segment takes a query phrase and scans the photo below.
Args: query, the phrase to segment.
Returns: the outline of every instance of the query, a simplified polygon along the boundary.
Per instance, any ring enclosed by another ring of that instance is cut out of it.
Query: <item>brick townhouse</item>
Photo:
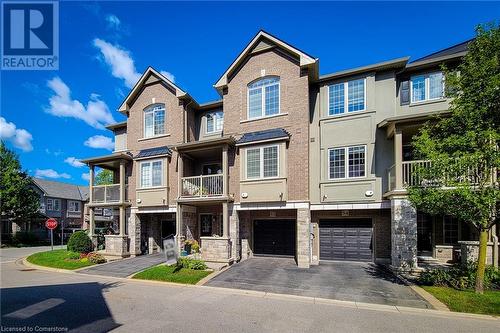
[[[94,234],[96,209],[113,209],[118,217],[114,234],[106,235],[105,250],[108,255],[131,256],[161,251],[162,238],[175,234],[180,244],[186,238],[199,240],[203,260],[230,264],[255,255],[294,256],[298,266],[306,268],[323,260],[347,260],[384,262],[396,267],[416,267],[417,259],[454,261],[459,240],[476,240],[477,234],[467,225],[448,216],[430,216],[416,211],[408,202],[405,187],[413,181],[412,173],[416,165],[427,163],[413,159],[411,138],[431,115],[448,112],[449,100],[444,96],[442,64],[455,65],[467,51],[467,42],[440,51],[412,62],[406,57],[324,75],[320,74],[318,59],[261,30],[249,43],[213,85],[221,97],[217,101],[200,104],[184,90],[149,66],[118,109],[128,120],[107,127],[115,134],[115,151],[109,155],[86,159],[91,174],[89,199],[90,229]],[[96,168],[111,169],[114,173],[115,185],[97,186],[92,183]]]

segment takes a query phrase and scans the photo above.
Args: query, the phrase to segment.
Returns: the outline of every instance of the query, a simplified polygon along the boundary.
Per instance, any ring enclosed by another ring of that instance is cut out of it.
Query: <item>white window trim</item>
[[[81,213],[81,203],[79,201],[69,200],[68,201],[68,211],[71,212],[77,213]],[[72,210],[71,208],[71,204],[77,203],[78,205],[79,210]]]
[[[166,134],[166,124],[167,116],[166,109],[165,105],[161,103],[157,103],[157,104],[150,105],[143,110],[143,139],[148,139],[165,136],[169,134]],[[153,110],[155,106],[161,106],[159,105],[163,106],[164,116],[164,133],[160,134],[154,134],[155,124],[155,119],[154,115],[155,111],[160,111],[158,110]],[[148,114],[149,113],[153,113],[153,135],[151,136],[146,136],[146,114]]]
[[[61,211],[61,203],[60,199],[47,198],[47,210],[54,211]],[[55,203],[58,202],[58,209],[55,209]],[[49,205],[49,201],[52,208],[53,209],[48,209]]]
[[[266,115],[265,108],[265,87],[270,86],[276,84],[276,83],[261,86],[257,88],[249,88],[247,84],[247,120],[257,120],[271,117],[275,117],[281,114],[281,78],[276,76],[268,76],[271,77],[277,77],[278,79],[277,86],[278,84],[278,113],[270,115]],[[257,89],[260,88],[261,90],[261,116],[255,117],[250,117],[250,107],[249,98],[250,94],[249,93],[251,89]],[[267,78],[264,77],[257,80],[252,81],[249,85]]]
[[[328,149],[328,180],[335,180],[356,179],[362,179],[367,178],[367,157],[368,153],[367,149],[367,145],[352,145],[354,146],[333,147]],[[364,167],[364,176],[352,177],[349,176],[349,148],[355,148],[358,147],[364,147],[365,156]],[[344,177],[334,178],[331,177],[331,170],[330,151],[338,149],[344,149]]]
[[[255,147],[247,147],[245,150],[245,180],[260,180],[275,179],[280,178],[280,144],[271,144],[270,145],[266,145]],[[264,177],[264,148],[268,148],[271,147],[277,147],[277,176],[268,177]],[[260,163],[260,173],[259,177],[248,177],[248,150],[259,149]]]
[[[425,103],[431,101],[441,100],[445,98],[444,96],[445,86],[444,75],[441,71],[437,71],[435,72],[431,72],[423,74],[419,74],[411,76],[410,79],[410,104],[414,105],[415,104]],[[442,80],[442,96],[439,97],[429,98],[430,94],[430,75],[437,74],[440,73],[443,75]],[[424,79],[424,88],[425,98],[422,100],[417,101],[413,101],[413,78],[418,77],[423,75]]]
[[[155,159],[153,160],[145,160],[140,162],[139,165],[139,171],[138,169],[139,175],[139,185],[138,189],[149,189],[160,188],[164,187],[164,170],[165,172],[164,165],[164,160],[162,159]],[[145,187],[143,186],[142,175],[142,164],[151,164],[150,171],[151,182],[151,186]],[[153,186],[153,163],[155,163],[156,162],[160,162],[161,164],[161,185]]]
[[[216,122],[215,121],[214,123],[214,129],[213,131],[209,131],[208,128],[208,116],[211,115],[219,113],[223,114],[222,115],[222,122],[224,122],[224,116],[223,111],[218,110],[220,111],[215,111],[207,112],[205,116],[205,131],[207,134],[211,134],[220,133],[223,131],[224,123],[222,123],[222,128],[219,130],[215,130],[216,125],[215,127]],[[215,118],[214,117],[214,122],[215,120]]]
[[[362,112],[367,110],[367,106],[366,89],[367,87],[366,82],[366,78],[362,78],[363,82],[364,90],[364,102],[363,100],[364,107],[363,109],[354,111],[349,111],[348,108],[349,106],[348,101],[349,103],[348,96],[348,83],[353,81],[362,80],[360,79],[355,79],[343,82],[334,83],[329,85],[328,84],[328,89],[327,93],[328,103],[327,114],[330,118],[331,117],[339,116],[347,114],[353,114],[358,112]],[[330,108],[331,104],[330,97],[330,90],[332,86],[333,86],[339,84],[343,84],[344,86],[344,111],[343,113],[335,114],[330,114]]]

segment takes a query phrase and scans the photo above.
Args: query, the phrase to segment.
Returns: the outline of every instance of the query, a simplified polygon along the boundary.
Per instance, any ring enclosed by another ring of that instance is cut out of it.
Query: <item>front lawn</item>
[[[202,279],[212,273],[211,271],[201,270],[196,270],[185,268],[179,268],[177,265],[169,266],[163,264],[158,266],[152,267],[133,276],[134,279],[139,279],[152,280],[163,281],[186,284],[195,284]]]
[[[79,259],[79,254],[74,252],[68,251],[65,249],[58,250],[50,251],[36,253],[28,257],[27,260],[29,262],[37,265],[55,268],[72,270],[93,265],[93,263],[86,258],[82,260]]]
[[[439,300],[448,306],[450,310],[458,312],[464,312],[495,315],[500,315],[500,291],[484,291],[484,294],[477,294],[473,291],[466,291],[453,289],[448,287],[423,286],[421,287],[433,295]]]

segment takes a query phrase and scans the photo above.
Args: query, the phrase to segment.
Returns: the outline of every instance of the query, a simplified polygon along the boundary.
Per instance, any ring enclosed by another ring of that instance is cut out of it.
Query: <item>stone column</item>
[[[406,198],[393,197],[391,200],[391,264],[394,269],[405,271],[409,271],[417,267],[417,215],[416,210]]]
[[[394,138],[394,145],[395,167],[395,189],[398,190],[402,190],[403,186],[403,182],[402,177],[403,179],[402,165],[403,159],[402,152],[403,148],[402,139],[402,133],[400,129],[395,129]]]
[[[141,221],[139,215],[135,213],[130,213],[128,221],[128,226],[130,241],[130,253],[132,256],[141,255]]]
[[[310,255],[311,251],[310,236],[310,227],[311,217],[309,208],[301,208],[297,209],[296,234],[296,253],[297,263],[298,267],[303,268],[310,268]]]
[[[179,253],[180,253],[181,250],[183,246],[182,247],[183,233],[183,208],[181,204],[177,204],[176,215],[176,231],[175,240],[177,244]]]
[[[229,226],[229,233],[231,241],[231,254],[232,258],[236,261],[240,261],[240,241],[239,220],[238,211],[234,207],[234,203],[228,203]]]
[[[125,212],[125,208],[123,205],[119,207],[119,235],[121,236],[125,236],[126,234],[126,221]]]

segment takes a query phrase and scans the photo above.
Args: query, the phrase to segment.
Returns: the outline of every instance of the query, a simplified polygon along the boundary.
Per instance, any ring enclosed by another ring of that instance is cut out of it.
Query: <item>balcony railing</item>
[[[421,184],[424,180],[417,172],[418,169],[423,167],[424,168],[429,167],[431,162],[423,160],[418,160],[414,161],[402,161],[402,182],[403,188],[407,187]],[[396,166],[392,165],[388,170],[388,190],[392,191],[396,189]]]
[[[95,203],[116,203],[120,201],[120,184],[112,184],[110,185],[94,185],[92,188],[93,199],[92,202]],[[127,187],[126,190],[127,193]]]
[[[206,175],[190,177],[182,177],[182,197],[205,197],[222,196],[223,192],[223,174],[217,174],[215,175]]]

